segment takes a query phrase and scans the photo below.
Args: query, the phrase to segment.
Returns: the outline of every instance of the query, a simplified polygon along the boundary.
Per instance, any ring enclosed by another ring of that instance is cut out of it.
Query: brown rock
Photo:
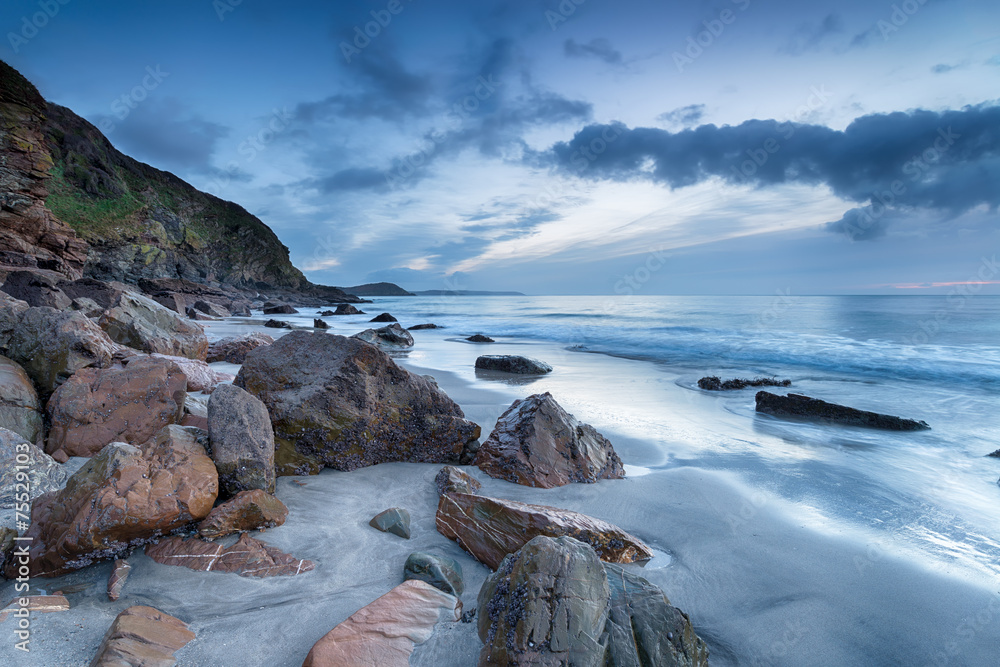
[[[197,637],[185,623],[174,617],[148,606],[132,606],[121,612],[112,623],[89,667],[171,667],[176,664],[173,654]]]
[[[459,621],[462,605],[457,598],[441,591],[424,581],[408,580],[361,609],[323,636],[313,647],[306,658],[303,667],[340,667],[370,665],[382,667],[407,667],[415,645],[423,643],[429,639],[443,614],[448,621]]]
[[[453,466],[443,466],[435,478],[435,483],[439,494],[453,493],[474,494],[481,488],[481,483],[467,473]]]
[[[123,368],[94,369],[89,368],[79,371],[56,391],[48,402],[47,410],[52,424],[45,449],[49,454],[62,450],[72,456],[91,456],[114,441],[145,442],[166,425],[181,422],[187,378],[174,362],[164,359],[136,357]]]
[[[61,310],[69,308],[71,304],[71,298],[58,287],[59,279],[44,272],[24,270],[9,273],[0,289],[13,297],[24,301],[33,307],[49,307]]]
[[[6,357],[0,356],[0,426],[19,434],[32,443],[38,442],[43,430],[41,407],[37,393],[27,374],[21,366]]]
[[[619,479],[625,476],[624,468],[611,443],[590,425],[579,422],[567,412],[546,392],[515,401],[499,419],[493,431],[480,448],[474,464],[492,477],[532,487],[551,488],[574,482],[590,483],[602,479]]]
[[[240,492],[232,499],[214,508],[198,527],[199,534],[209,540],[230,534],[270,528],[284,524],[288,514],[288,509],[279,499],[259,489]]]
[[[5,621],[10,614],[18,610],[26,607],[30,613],[46,613],[66,611],[70,608],[68,600],[61,594],[56,594],[52,595],[34,595],[26,596],[28,605],[20,605],[20,597],[12,599],[4,609],[0,610],[0,622]]]
[[[176,536],[167,538],[155,545],[146,548],[146,555],[161,564],[183,566],[193,570],[227,572],[249,577],[292,576],[313,570],[315,566],[311,561],[297,559],[244,533],[232,547],[224,548],[219,544],[195,538],[184,539]]]
[[[136,288],[117,282],[106,282],[91,278],[83,278],[73,281],[64,281],[59,283],[60,288],[70,299],[90,299],[95,302],[104,310],[114,307],[123,293],[128,292],[134,292]]]
[[[113,602],[119,599],[123,588],[131,570],[131,566],[125,559],[117,559],[114,564],[114,567],[109,579],[107,586],[107,593],[109,600]]]
[[[234,364],[243,364],[247,354],[252,350],[265,345],[269,345],[274,342],[274,338],[266,334],[255,332],[241,336],[224,338],[210,344],[206,360],[210,363],[223,361]]]
[[[232,316],[228,309],[218,304],[204,300],[197,300],[192,307],[196,311],[214,318],[224,318]]]
[[[233,382],[235,376],[217,371],[203,361],[170,355],[152,354],[151,357],[169,360],[175,363],[187,378],[187,391],[196,392],[212,393],[215,387],[221,383]]]
[[[590,545],[604,561],[618,563],[628,563],[650,559],[654,554],[642,541],[610,523],[577,512],[545,506],[459,493],[440,495],[436,519],[437,530],[444,536],[454,540],[464,549],[492,569],[496,569],[505,556],[515,552],[534,537],[540,535],[552,537],[569,536]]]
[[[184,295],[173,292],[167,292],[150,297],[158,303],[182,316],[186,316],[188,308],[187,301]]]
[[[457,463],[468,446],[476,443],[481,427],[465,419],[461,409],[429,380],[400,368],[384,351],[358,340],[324,333],[293,331],[269,346],[259,348],[248,355],[235,383],[261,399],[268,409],[274,429],[276,450],[275,459],[279,474],[317,473],[324,465],[343,471],[390,461]]]
[[[122,293],[112,308],[106,311],[99,321],[100,326],[112,340],[144,352],[179,356],[204,360],[207,352],[208,342],[202,328],[149,298],[138,294]]]
[[[37,498],[32,505],[30,530],[25,535],[32,538],[29,554],[32,576],[56,576],[117,555],[129,548],[143,543],[207,516],[217,498],[218,480],[214,465],[194,436],[179,426],[173,425],[165,428],[140,448],[123,443],[110,443],[71,477],[64,488]]]

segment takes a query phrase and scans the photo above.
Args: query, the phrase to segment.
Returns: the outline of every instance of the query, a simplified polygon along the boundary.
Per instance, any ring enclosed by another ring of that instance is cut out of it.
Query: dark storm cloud
[[[839,15],[830,13],[817,23],[812,22],[800,24],[788,40],[778,51],[797,56],[809,51],[818,49],[827,38],[844,31],[843,21]]]
[[[704,114],[706,108],[704,104],[692,104],[659,114],[656,119],[669,123],[684,125],[693,125],[700,121]]]
[[[562,168],[586,178],[624,181],[646,179],[675,188],[696,184],[715,176],[732,183],[748,183],[760,187],[786,183],[827,184],[837,196],[871,206],[868,225],[859,230],[855,238],[876,238],[892,217],[886,213],[910,207],[943,210],[955,216],[983,204],[994,210],[1000,203],[1000,107],[982,105],[955,111],[935,112],[922,110],[860,116],[841,132],[822,126],[754,119],[735,126],[706,125],[675,133],[656,128],[628,128],[621,124],[593,125],[581,129],[570,141],[554,144],[549,155]],[[849,224],[852,220],[840,220],[831,229]]]
[[[614,49],[608,40],[603,38],[595,38],[586,43],[579,43],[571,38],[564,41],[564,52],[567,56],[577,58],[594,57],[611,65],[619,65],[623,63],[623,57],[620,51]]]

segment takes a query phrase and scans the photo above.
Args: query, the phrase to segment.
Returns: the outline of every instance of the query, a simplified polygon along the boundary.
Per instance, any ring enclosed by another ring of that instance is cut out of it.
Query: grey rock
[[[9,295],[26,302],[33,307],[49,307],[61,310],[69,308],[72,300],[58,287],[58,280],[46,274],[30,271],[15,271],[8,274],[1,289]]]
[[[270,319],[265,322],[263,326],[269,328],[283,328],[288,329],[292,328],[288,322],[272,319]]]
[[[375,323],[389,323],[398,322],[397,318],[396,318],[387,312],[383,312],[370,320],[370,322]]]
[[[470,342],[481,343],[491,343],[495,342],[495,340],[487,336],[480,334],[475,334],[465,339]]]
[[[268,315],[279,314],[295,314],[300,312],[292,306],[287,304],[276,304],[274,305],[266,305],[263,309],[263,313]]]
[[[424,581],[449,594],[460,597],[464,591],[464,583],[461,565],[453,559],[443,556],[422,552],[414,552],[409,555],[404,566],[404,580],[416,579]]]
[[[495,371],[516,374],[546,374],[553,370],[551,366],[543,362],[522,356],[510,355],[484,355],[477,358],[475,365],[476,369]]]
[[[400,508],[390,508],[378,514],[370,520],[369,525],[383,532],[389,532],[405,539],[410,539],[410,516],[407,510]]]
[[[208,349],[208,343],[203,328],[181,317],[175,312],[147,297],[129,293],[123,293],[113,308],[107,310],[98,323],[112,340],[137,350],[204,360]]]
[[[317,329],[326,330],[330,328],[327,323],[320,319],[314,319],[313,327]]]
[[[803,418],[878,429],[901,431],[925,430],[930,428],[926,422],[861,410],[827,402],[799,394],[777,395],[764,391],[756,393],[756,411],[780,417]]]
[[[335,312],[331,313],[331,315],[347,315],[366,314],[354,306],[350,304],[339,304],[337,307]]]
[[[43,419],[38,395],[29,377],[21,366],[6,357],[0,356],[0,426],[19,434],[32,443],[38,442],[43,430]]]
[[[455,493],[474,494],[481,488],[481,483],[467,473],[453,466],[443,466],[435,478],[435,483],[439,494]]]
[[[81,312],[89,318],[95,318],[103,314],[104,309],[97,302],[90,298],[86,297],[81,297],[77,298],[74,298],[71,305],[72,309]]]
[[[27,473],[27,480],[20,484],[27,484],[30,500],[50,491],[61,489],[65,484],[69,476],[65,468],[42,450],[29,442],[18,434],[4,428],[0,428],[0,508],[7,509],[15,508],[16,502],[19,466],[23,466],[23,472]]]
[[[222,383],[215,390],[208,401],[208,420],[211,455],[219,474],[220,496],[224,498],[231,497],[244,490],[260,489],[273,494],[275,489],[274,436],[267,408],[259,399],[237,386]]]
[[[407,347],[412,347],[414,343],[412,336],[397,323],[377,329],[369,329],[354,335],[352,338],[356,338],[365,342],[382,347],[392,349]]]
[[[432,323],[427,323],[423,324],[413,325],[407,329],[411,331],[418,330],[428,330],[433,329],[444,328]]]

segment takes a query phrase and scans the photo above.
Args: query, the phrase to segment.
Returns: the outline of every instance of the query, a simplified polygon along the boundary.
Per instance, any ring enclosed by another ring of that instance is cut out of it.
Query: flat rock
[[[528,486],[550,488],[575,482],[590,483],[603,479],[619,479],[625,476],[624,468],[611,443],[591,426],[580,422],[567,412],[546,392],[515,401],[499,419],[493,431],[477,452],[475,465],[492,477]]]
[[[104,313],[98,323],[112,340],[137,350],[149,353],[156,353],[204,360],[208,349],[208,341],[202,328],[153,300],[137,294],[122,293],[115,305]]]
[[[207,516],[217,498],[218,480],[214,464],[194,437],[180,426],[172,425],[165,428],[140,448],[124,443],[110,443],[70,477],[63,489],[45,494],[34,500],[31,510],[31,525],[25,536],[32,538],[29,555],[32,576],[54,576],[84,567],[95,561],[119,556],[124,551]]]
[[[126,366],[102,369],[83,368],[54,392],[47,406],[51,426],[46,443],[46,451],[54,455],[60,451],[69,456],[92,456],[110,442],[145,442],[165,426],[181,422],[186,395],[187,377],[173,361],[148,357],[135,357]]]
[[[452,493],[440,496],[436,519],[437,530],[444,536],[454,540],[477,559],[492,569],[496,569],[505,556],[515,552],[534,537],[541,535],[552,537],[569,536],[590,545],[604,561],[620,563],[630,563],[651,558],[654,554],[642,541],[610,523],[573,511],[475,495]]]
[[[278,304],[276,305],[266,306],[262,309],[264,314],[270,315],[277,314],[295,314],[299,312],[297,309],[290,305],[286,304]]]
[[[431,323],[425,323],[408,327],[408,330],[412,331],[417,330],[426,330],[442,328],[438,325]]]
[[[391,323],[398,322],[397,318],[396,318],[387,312],[383,312],[370,320],[370,322],[375,323]]]
[[[456,560],[443,556],[422,552],[412,552],[404,564],[404,580],[420,580],[428,583],[448,594],[460,597],[464,591],[463,572],[461,566]]]
[[[467,448],[478,441],[480,426],[465,419],[461,408],[431,382],[398,366],[384,351],[356,339],[323,333],[295,331],[248,355],[235,383],[264,401],[273,424],[276,450],[275,461],[279,474],[314,474],[325,466],[345,471],[389,461],[440,463],[458,462]]]
[[[370,520],[369,525],[383,532],[389,532],[405,539],[410,539],[410,516],[407,510],[400,508],[390,508],[378,514]]]
[[[229,572],[246,577],[294,576],[315,569],[311,561],[297,559],[244,533],[235,544],[227,548],[219,544],[196,538],[169,537],[152,546],[147,546],[145,554],[160,564],[180,566],[199,571]]]
[[[393,324],[388,326],[376,329],[369,329],[354,335],[352,337],[374,345],[390,349],[394,349],[408,347],[412,347],[414,343],[412,336],[398,324]]]
[[[65,596],[61,594],[55,594],[53,595],[31,595],[24,597],[27,601],[27,605],[21,605],[20,602],[22,598],[18,597],[11,600],[0,612],[0,623],[6,620],[10,614],[11,615],[23,608],[27,608],[30,613],[47,613],[67,611],[71,608]]]
[[[362,667],[372,665],[380,667],[408,667],[410,656],[416,644],[421,644],[428,640],[442,617],[451,622],[459,620],[461,613],[461,604],[458,598],[443,592],[423,581],[408,580],[358,611],[325,635],[314,645],[303,663],[303,667]]]
[[[925,430],[931,427],[925,422],[861,410],[827,402],[799,394],[777,395],[764,391],[756,393],[756,411],[780,417],[794,417],[831,422],[848,425],[888,430],[903,431]]]
[[[475,368],[479,369],[516,374],[546,374],[553,370],[551,366],[543,362],[527,357],[512,355],[484,355],[476,358]]]
[[[174,653],[195,639],[196,635],[190,631],[185,623],[174,617],[148,606],[133,606],[122,611],[111,624],[92,662],[89,667],[171,667],[176,664]]]
[[[209,399],[207,416],[212,457],[219,472],[220,492],[225,499],[243,491],[257,489],[273,494],[275,490],[275,441],[270,417],[267,408],[262,401],[240,387],[228,384],[219,386]]]
[[[722,391],[737,390],[749,387],[769,386],[782,387],[786,387],[791,385],[791,381],[787,379],[781,380],[771,377],[759,377],[751,379],[738,378],[723,380],[717,376],[707,376],[699,379],[697,383],[700,389],[711,391]]]
[[[475,334],[466,338],[466,340],[470,342],[481,343],[491,343],[495,342],[495,340],[487,336],[480,334]]]
[[[443,466],[434,479],[439,494],[452,493],[475,494],[481,487],[481,483],[477,480],[467,473],[453,466]]]
[[[232,499],[212,509],[208,516],[199,524],[198,531],[201,536],[208,539],[213,539],[234,533],[261,530],[283,525],[288,515],[288,509],[279,499],[259,489],[240,492]]]
[[[222,362],[240,365],[244,362],[246,355],[252,350],[265,345],[269,345],[274,342],[274,338],[266,334],[258,332],[254,332],[240,336],[227,337],[210,343],[206,359],[207,363]]]
[[[33,500],[43,494],[60,489],[64,486],[69,476],[65,468],[39,448],[25,439],[19,434],[0,427],[0,509],[13,509],[18,504],[15,500],[26,484],[29,500]],[[18,480],[18,473],[26,475],[24,479]]]
[[[108,581],[107,588],[107,595],[109,600],[113,602],[120,598],[123,588],[131,570],[131,566],[126,559],[116,559],[114,563],[113,569]]]
[[[38,442],[43,430],[43,421],[40,402],[36,391],[28,375],[20,365],[6,357],[0,356],[0,426],[19,434],[32,443]]]

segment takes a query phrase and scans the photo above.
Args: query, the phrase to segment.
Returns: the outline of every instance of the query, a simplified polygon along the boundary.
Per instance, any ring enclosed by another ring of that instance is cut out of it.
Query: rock
[[[172,292],[155,295],[151,297],[154,301],[180,315],[186,317],[189,309],[187,304],[187,300],[184,295]]]
[[[265,305],[262,312],[267,315],[280,314],[295,314],[299,312],[297,309],[287,304],[278,304],[269,306]]]
[[[499,419],[494,430],[480,448],[476,456],[475,465],[492,477],[528,486],[550,488],[574,482],[591,483],[601,479],[619,479],[625,476],[624,468],[611,443],[588,424],[581,423],[568,413],[546,392],[515,401]]]
[[[339,304],[337,307],[335,312],[331,313],[331,315],[351,315],[366,314],[354,306],[350,304]]]
[[[383,532],[389,532],[405,539],[410,539],[410,516],[407,510],[400,508],[390,508],[378,514],[370,520],[369,525]]]
[[[475,334],[465,339],[470,342],[481,343],[491,343],[495,342],[495,340],[487,336],[479,334]]]
[[[110,442],[145,442],[165,426],[181,422],[186,394],[187,378],[174,361],[149,357],[135,357],[126,366],[103,369],[83,368],[55,391],[47,406],[51,426],[46,443],[46,451],[52,455],[61,450],[69,456],[92,456]]]
[[[481,483],[467,473],[453,466],[443,466],[435,478],[435,483],[439,494],[453,493],[474,494],[481,488]]]
[[[443,328],[438,325],[431,323],[426,323],[424,324],[419,324],[407,328],[411,331],[416,330],[423,330]]]
[[[144,352],[170,355],[205,360],[208,345],[208,341],[202,328],[147,297],[123,292],[115,305],[104,313],[98,323],[112,340]]]
[[[482,667],[508,665],[572,665],[576,667],[605,667],[608,639],[604,634],[608,618],[609,585],[601,561],[589,546],[570,537],[551,538],[538,535],[515,553],[504,558],[495,572],[488,576],[478,595],[478,635],[484,643],[478,664]]]
[[[85,297],[81,297],[72,299],[71,308],[82,313],[89,318],[99,318],[103,313],[104,309],[96,302],[92,299]]]
[[[11,430],[33,443],[38,442],[43,430],[41,407],[37,393],[29,377],[21,366],[6,357],[0,356],[0,427]]]
[[[7,558],[12,554],[16,544],[15,539],[19,536],[16,529],[5,527],[0,527],[0,571],[6,566]]]
[[[352,337],[366,342],[375,345],[392,349],[403,347],[412,347],[414,343],[412,336],[398,324],[393,324],[388,326],[377,329],[369,329],[354,335]]]
[[[238,532],[245,532],[275,527],[284,524],[288,514],[288,509],[279,499],[259,488],[248,491],[242,491],[230,500],[214,508],[198,527],[199,534],[206,539],[212,539]]]
[[[448,594],[460,597],[464,591],[463,571],[460,564],[453,559],[443,556],[421,552],[414,552],[409,555],[404,566],[404,580],[421,580]]]
[[[448,621],[457,621],[461,614],[461,604],[459,600],[422,581],[406,581],[352,615],[321,638],[313,647],[306,658],[303,667],[345,667],[371,665],[382,667],[408,667],[410,656],[416,644],[421,644],[429,639],[443,614]]]
[[[192,307],[194,310],[215,318],[226,318],[231,316],[230,311],[222,306],[215,303],[203,300],[197,300]]]
[[[240,387],[228,384],[219,386],[209,399],[208,408],[208,422],[212,457],[218,470],[222,497],[232,497],[242,491],[257,489],[273,494],[275,490],[275,440],[267,407],[257,398]]]
[[[196,392],[212,393],[218,384],[231,382],[236,378],[232,374],[217,371],[211,367],[204,361],[168,355],[152,354],[151,358],[164,359],[174,362],[181,370],[187,378],[187,391]]]
[[[14,305],[0,309],[0,353],[21,365],[31,379],[42,401],[47,400],[54,390],[77,371],[88,366],[102,368],[110,365],[117,347],[97,325],[81,313],[60,311],[49,308],[30,308],[22,310]]]
[[[987,455],[987,456],[991,457],[1000,458],[1000,449],[999,449],[995,451]]]
[[[323,310],[318,313],[319,316],[322,317],[332,316],[336,314],[334,311],[328,310]]]
[[[735,378],[723,381],[718,376],[712,376],[708,377],[704,377],[698,380],[698,386],[704,390],[714,391],[737,390],[749,387],[767,386],[786,387],[791,385],[791,381],[787,379],[783,380],[778,380],[775,378],[769,378],[759,377],[752,379]]]
[[[160,564],[187,567],[192,570],[236,573],[241,576],[262,578],[276,576],[292,576],[313,570],[315,566],[311,561],[297,559],[244,533],[234,545],[226,549],[219,544],[195,538],[184,539],[177,536],[167,538],[152,546],[147,546],[145,554]]]
[[[801,417],[849,425],[889,430],[904,431],[925,430],[930,428],[926,422],[860,410],[823,401],[799,394],[777,395],[764,391],[756,393],[756,411],[780,417]]]
[[[370,320],[370,322],[375,323],[392,323],[399,321],[388,312],[383,312]]]
[[[314,328],[319,329],[325,330],[330,328],[328,324],[322,320],[318,319],[314,319]]]
[[[275,338],[263,333],[256,332],[238,336],[223,338],[210,344],[206,359],[207,363],[224,362],[241,365],[244,361],[246,354],[260,346],[272,344]]]
[[[213,463],[192,435],[179,426],[172,425],[165,428],[140,448],[123,443],[110,443],[70,477],[64,489],[44,494],[34,501],[31,512],[31,525],[26,535],[31,538],[29,556],[32,576],[54,576],[84,567],[95,561],[118,556],[124,551],[207,516],[218,495],[218,477]]]
[[[652,551],[642,541],[610,523],[577,512],[545,506],[467,494],[451,493],[440,496],[436,519],[437,530],[444,536],[454,540],[464,549],[492,569],[496,569],[505,556],[516,551],[538,534],[551,537],[570,536],[592,546],[602,560],[619,563],[629,563],[652,558]]]
[[[207,315],[199,311],[194,310],[193,308],[189,308],[185,316],[189,319],[197,321],[217,321],[217,318]]]
[[[13,297],[24,301],[33,307],[50,307],[59,310],[69,309],[72,300],[58,286],[59,280],[44,273],[33,271],[15,271],[8,274],[5,281],[0,289]]]
[[[281,328],[290,329],[292,328],[290,324],[286,322],[278,320],[272,319],[268,319],[263,326],[270,328]]]
[[[384,351],[358,340],[331,334],[295,331],[248,355],[235,383],[264,401],[273,423],[276,449],[275,460],[279,474],[317,473],[324,465],[343,471],[390,461],[441,463],[458,462],[469,443],[476,443],[481,427],[465,419],[461,409],[432,383],[399,367]]]
[[[0,623],[6,620],[8,616],[15,613],[22,608],[28,608],[29,614],[36,613],[47,613],[67,611],[71,608],[65,596],[61,594],[55,594],[53,595],[31,595],[12,599],[7,606],[0,610]],[[21,605],[21,599],[27,600],[27,604]]]
[[[475,365],[476,369],[495,371],[516,374],[546,374],[553,370],[551,366],[543,362],[522,356],[508,355],[484,355],[477,358]]]
[[[188,394],[185,398],[185,400],[181,425],[187,427],[194,427],[207,432],[209,427],[207,413],[207,401],[202,398]]]
[[[70,299],[88,299],[98,304],[102,310],[113,308],[117,303],[123,293],[135,290],[133,287],[120,283],[110,283],[90,278],[83,278],[73,281],[64,281],[59,283],[60,288]]]
[[[176,664],[174,653],[196,638],[186,624],[174,617],[148,606],[132,606],[121,612],[115,619],[108,630],[92,662],[89,667],[171,667]]]
[[[18,506],[17,496],[24,492],[26,485],[29,501],[33,500],[43,494],[63,488],[69,476],[65,468],[44,452],[19,434],[0,427],[0,509],[14,509]],[[18,473],[24,473],[27,478],[17,479]],[[29,514],[25,507],[24,514]]]
[[[107,595],[109,600],[113,602],[119,599],[123,588],[131,570],[131,566],[126,559],[115,559],[114,566],[107,585]]]
[[[610,591],[610,610],[607,628],[608,640],[608,665],[707,667],[709,652],[707,646],[696,634],[686,614],[671,605],[663,591],[646,580],[617,565],[604,563]]]

